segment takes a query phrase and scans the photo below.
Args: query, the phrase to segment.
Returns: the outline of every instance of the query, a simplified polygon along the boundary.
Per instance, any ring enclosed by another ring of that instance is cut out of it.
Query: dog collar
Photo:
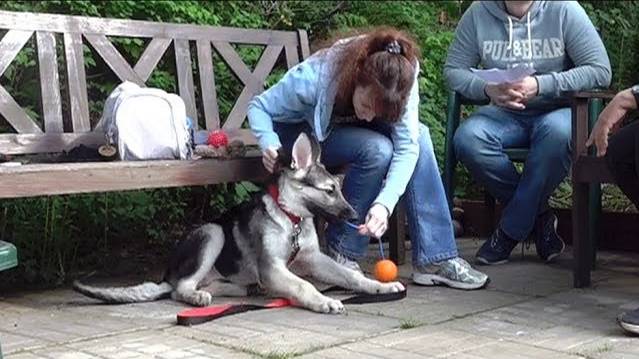
[[[294,225],[296,226],[301,222],[302,218],[291,213],[287,211],[280,205],[279,200],[279,189],[277,185],[273,184],[272,184],[268,186],[267,190],[270,195],[276,203],[280,209],[281,210],[285,213]]]
[[[277,205],[281,211],[283,211],[291,221],[293,225],[293,232],[291,237],[292,245],[292,251],[287,262],[287,265],[290,265],[295,258],[299,252],[300,248],[299,241],[299,235],[301,231],[300,223],[302,219],[301,217],[294,215],[287,211],[280,205],[279,200],[279,189],[276,184],[272,184],[268,186],[267,190],[270,195]]]

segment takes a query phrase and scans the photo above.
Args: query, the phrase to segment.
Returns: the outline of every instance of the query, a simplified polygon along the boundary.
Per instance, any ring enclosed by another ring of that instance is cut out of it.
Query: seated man
[[[609,135],[614,127],[624,118],[628,111],[636,109],[639,102],[639,86],[636,85],[629,89],[619,92],[603,111],[602,111],[587,143],[588,147],[595,143],[598,157],[605,156],[609,167],[617,184],[627,197],[632,201],[636,208],[639,208],[639,122],[635,122],[623,128],[608,140]],[[639,334],[639,309],[619,315],[618,320],[622,328],[631,333]]]
[[[491,104],[481,108],[461,124],[455,135],[454,144],[457,157],[469,170],[474,178],[505,206],[501,220],[492,236],[482,246],[476,254],[477,262],[484,264],[498,264],[506,262],[515,246],[533,234],[538,255],[545,261],[551,261],[563,251],[564,243],[556,232],[557,218],[549,209],[548,198],[564,178],[570,167],[571,115],[568,100],[560,94],[565,91],[577,91],[609,86],[611,78],[610,63],[604,46],[583,8],[575,1],[483,1],[473,3],[465,13],[457,26],[455,38],[449,50],[444,72],[450,87],[465,97],[476,100],[491,99]],[[521,66],[532,67],[536,73],[515,83],[489,84],[469,70],[479,65],[488,68],[506,69]],[[523,172],[519,173],[503,150],[511,147],[526,147],[530,149]]]

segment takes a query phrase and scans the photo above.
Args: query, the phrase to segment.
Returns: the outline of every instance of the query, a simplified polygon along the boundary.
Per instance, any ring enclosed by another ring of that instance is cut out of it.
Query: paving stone
[[[577,359],[581,358],[585,359],[585,357],[578,355],[559,352],[518,343],[516,343],[505,341],[497,341],[484,346],[478,347],[463,353],[469,354],[471,358],[473,357],[497,359],[536,359],[541,358],[564,359]],[[457,359],[459,356],[455,354],[448,354],[438,357],[448,357]]]
[[[52,347],[35,351],[33,352],[36,354],[42,356],[46,358],[57,359],[89,359],[100,358],[97,356],[86,353],[80,352],[72,348],[67,347],[63,346],[55,346],[57,347]]]
[[[19,293],[4,293],[0,300],[0,338],[5,357],[22,359],[45,358],[151,358],[177,359],[212,358],[236,359],[298,355],[307,358],[435,358],[476,359],[523,358],[596,359],[639,358],[639,338],[625,336],[614,321],[618,313],[639,307],[639,256],[601,252],[598,270],[593,273],[593,288],[573,290],[570,253],[566,253],[557,264],[545,265],[539,262],[532,247],[522,260],[516,251],[510,263],[503,266],[482,267],[492,278],[492,284],[485,290],[467,292],[441,287],[421,287],[410,285],[407,299],[393,302],[347,306],[348,315],[323,315],[297,308],[257,311],[231,316],[193,327],[175,326],[175,314],[187,306],[169,300],[125,305],[104,305],[66,289]],[[460,240],[461,255],[471,259],[481,241]],[[215,304],[227,302],[264,302],[265,298],[221,298]],[[406,280],[411,272],[410,264],[399,269]],[[372,254],[363,267],[373,265],[376,248],[371,247]],[[129,284],[127,280],[112,278],[112,285]],[[340,299],[344,293],[330,293]]]
[[[13,352],[20,351],[32,348],[38,347],[49,344],[53,342],[44,339],[25,336],[14,333],[10,333],[2,331],[0,331],[0,341],[2,348],[3,354],[9,354]]]
[[[438,325],[436,326],[426,326],[407,330],[403,330],[390,334],[371,338],[364,341],[366,343],[370,343],[387,348],[395,349],[432,357],[463,352],[490,344],[496,340],[444,327]]]
[[[204,327],[200,326],[190,328],[186,327],[177,327],[165,329],[169,333],[186,337],[203,342],[225,346],[230,346],[237,349],[251,351],[264,355],[269,355],[275,353],[302,353],[342,343],[346,340],[336,332],[322,333],[275,324],[262,323],[246,320],[242,320],[232,325],[225,323],[217,323],[213,326]]]
[[[400,301],[388,303],[378,303],[355,307],[353,311],[398,318],[402,322],[407,321],[420,324],[431,324],[449,320],[458,317],[462,317],[474,313],[482,312],[487,310],[517,303],[528,299],[528,297],[514,294],[491,291],[466,291],[462,292],[445,287],[423,287],[415,285],[408,285],[408,297]]]
[[[28,352],[24,352],[22,353],[5,355],[5,359],[41,359],[46,357],[36,355]]]
[[[390,358],[413,359],[423,359],[428,357],[416,354],[377,346],[368,344],[362,348],[355,346],[341,346],[318,351],[301,356],[300,358],[309,359],[367,359]]]

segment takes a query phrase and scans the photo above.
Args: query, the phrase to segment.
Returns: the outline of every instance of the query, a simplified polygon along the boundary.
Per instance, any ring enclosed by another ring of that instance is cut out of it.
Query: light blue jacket
[[[253,98],[248,107],[248,117],[250,126],[257,138],[261,149],[281,146],[278,136],[273,129],[273,121],[284,123],[308,122],[319,142],[324,141],[330,133],[330,125],[336,90],[333,78],[333,64],[344,40],[325,50],[319,51],[289,70],[279,82],[267,90]],[[411,178],[418,158],[419,150],[418,140],[419,128],[418,112],[419,96],[417,76],[420,70],[417,64],[414,83],[403,115],[400,120],[392,126],[391,138],[394,147],[392,160],[383,187],[374,202],[384,205],[391,213]]]

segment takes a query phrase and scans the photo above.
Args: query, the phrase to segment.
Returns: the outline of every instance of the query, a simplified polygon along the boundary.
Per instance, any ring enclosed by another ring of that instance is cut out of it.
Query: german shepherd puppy
[[[385,293],[402,291],[405,287],[399,282],[383,283],[367,278],[361,273],[341,265],[320,251],[313,217],[317,215],[336,220],[357,219],[357,214],[342,195],[340,184],[320,163],[319,144],[302,133],[295,142],[291,156],[280,155],[280,167],[267,191],[253,197],[253,201],[226,215],[223,223],[203,225],[192,232],[173,252],[163,282],[158,284],[151,282],[129,287],[99,288],[75,282],[74,289],[83,294],[106,302],[119,303],[150,301],[169,296],[175,300],[198,306],[210,306],[213,296],[245,296],[257,285],[270,294],[287,298],[297,305],[320,313],[340,313],[345,310],[342,303],[323,294],[300,276],[310,276],[322,282],[359,292],[372,293]],[[292,158],[289,162],[284,157]]]

